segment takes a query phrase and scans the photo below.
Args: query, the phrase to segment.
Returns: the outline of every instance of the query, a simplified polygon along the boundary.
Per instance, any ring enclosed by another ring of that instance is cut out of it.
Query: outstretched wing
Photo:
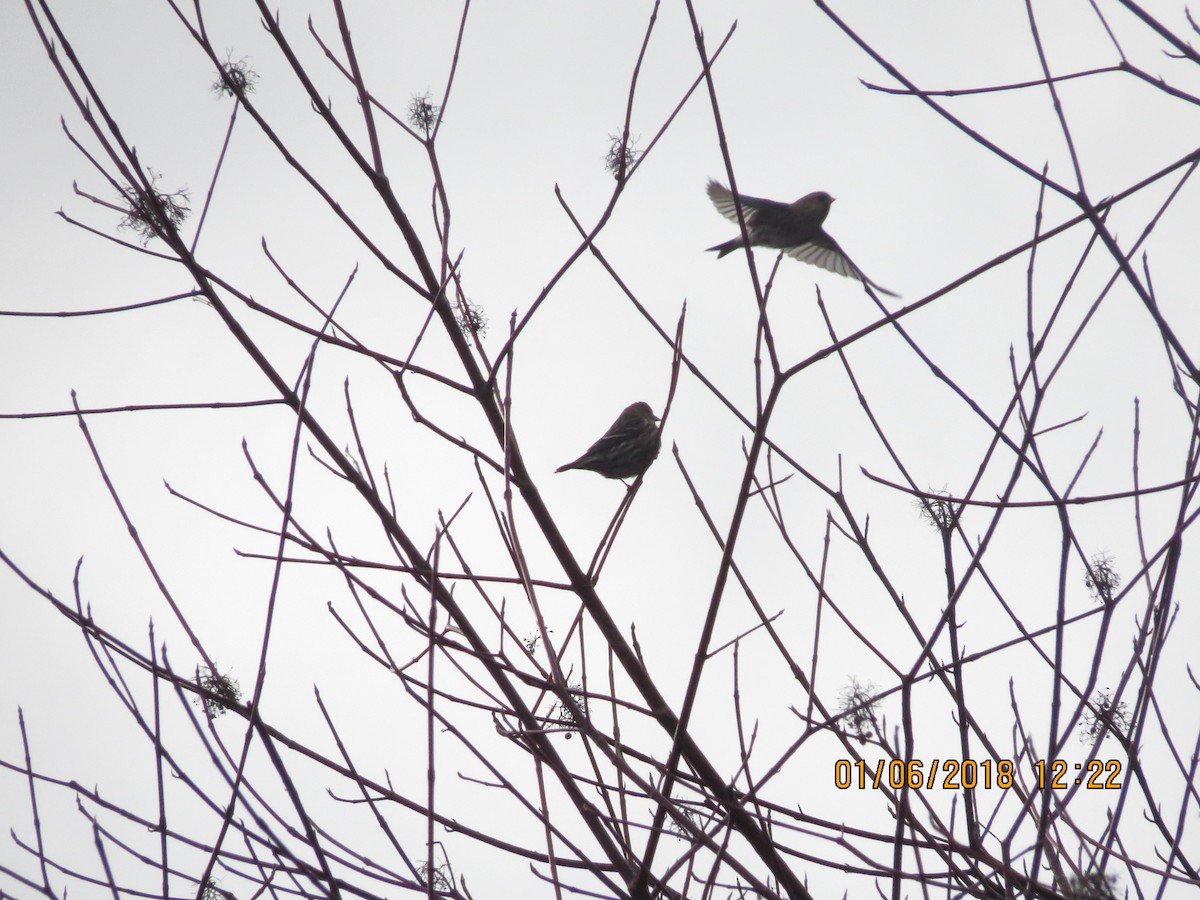
[[[707,194],[717,211],[736,224],[738,222],[735,195],[727,188],[714,180],[709,180],[707,187]],[[748,223],[754,218],[754,214],[760,211],[773,209],[786,210],[786,204],[771,200],[743,195],[736,195],[740,200],[743,209],[743,213]]]
[[[819,267],[828,271],[866,283],[880,293],[895,297],[897,294],[871,281],[849,258],[834,239],[822,230],[818,235],[808,242],[786,249],[785,253],[793,258]]]

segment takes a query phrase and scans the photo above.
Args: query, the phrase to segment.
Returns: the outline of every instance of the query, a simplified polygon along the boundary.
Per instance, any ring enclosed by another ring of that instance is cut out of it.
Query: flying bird
[[[659,455],[661,440],[656,417],[646,402],[636,402],[627,407],[603,436],[598,440],[579,458],[558,468],[557,473],[574,468],[594,471],[608,478],[622,479],[641,476]]]
[[[809,194],[790,204],[744,195],[738,195],[751,244],[781,250],[793,258],[866,283],[879,292],[891,296],[899,296],[867,278],[822,226],[835,199],[823,190]],[[735,195],[720,183],[710,179],[707,186],[708,196],[718,211],[734,223],[738,222]],[[706,249],[718,252],[718,259],[745,246],[740,236]]]

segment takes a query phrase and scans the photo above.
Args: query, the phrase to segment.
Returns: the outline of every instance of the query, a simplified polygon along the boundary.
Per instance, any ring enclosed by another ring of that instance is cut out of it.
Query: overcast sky
[[[811,3],[696,4],[710,53],[737,24],[713,71],[729,152],[742,192],[787,201],[821,189],[837,198],[825,226],[870,278],[902,295],[891,308],[914,302],[1033,237],[1040,185],[913,98],[868,89],[898,83]],[[646,4],[521,1],[472,6],[438,150],[466,292],[489,320],[485,344],[492,355],[579,242],[554,189],[589,228],[614,190],[603,157],[623,125],[631,72],[646,29]],[[87,420],[107,471],[170,589],[219,663],[252,684],[275,543],[170,496],[163,483],[234,518],[277,529],[280,516],[254,482],[242,444],[277,489],[284,483],[294,421],[282,407],[99,414]],[[116,195],[61,129],[96,149],[19,3],[0,5],[4,197],[0,207],[0,310],[38,312],[105,308],[181,293],[194,284],[177,264],[136,253],[62,221],[56,211],[130,242],[118,215],[73,193],[72,185],[111,202]],[[528,465],[579,557],[588,559],[622,493],[620,485],[580,471],[556,475],[636,399],[662,410],[670,377],[671,350],[587,254],[558,283],[518,344],[512,376],[514,421]],[[671,334],[686,302],[685,353],[743,411],[753,410],[756,311],[745,258],[703,252],[737,233],[704,196],[707,178],[728,181],[706,91],[701,87],[636,172],[597,245],[655,320]],[[271,399],[273,391],[206,304],[187,299],[127,315],[77,318],[0,317],[0,414],[82,408]],[[727,526],[740,479],[746,430],[698,380],[682,376],[661,456],[648,475],[601,587],[614,616],[637,637],[672,704],[681,696],[719,556],[671,452],[675,445],[720,529]],[[261,242],[301,288],[327,309],[358,266],[340,313],[342,327],[392,356],[407,356],[426,313],[309,191],[246,117],[238,123],[198,256],[261,304],[320,326],[265,256]],[[198,661],[132,545],[74,419],[0,419],[0,551],[68,604],[77,560],[81,601],[111,630],[145,651],[151,618],[177,669],[190,672]],[[24,708],[36,767],[153,811],[152,753],[100,676],[77,631],[5,567],[0,569],[0,759],[22,759],[16,707]],[[1135,400],[1140,411],[1142,485],[1181,478],[1190,431],[1154,324],[1131,289],[1119,282],[1089,323],[1039,414],[1044,427],[1084,417],[1045,440],[1046,462],[1064,487],[1101,436],[1073,493],[1093,496],[1132,488]],[[198,210],[219,154],[233,103],[210,92],[216,75],[163,2],[55,3],[52,7],[123,133],[166,191],[185,189]],[[265,695],[274,720],[327,747],[312,693],[314,683],[364,748],[362,762],[417,790],[425,769],[404,757],[413,726],[394,686],[333,625],[325,604],[349,604],[336,572],[287,568]],[[905,495],[869,481],[861,470],[902,481],[834,355],[789,384],[772,427],[773,437],[827,485],[842,482],[916,617],[934,623],[946,601],[940,542]],[[421,543],[472,493],[462,526],[483,569],[505,558],[469,461],[414,425],[386,371],[346,353],[318,354],[312,404],[351,445],[343,389],[346,378],[376,472],[388,465],[404,520]],[[1023,253],[904,320],[933,362],[995,417],[1012,396],[1010,349],[1024,367],[1027,287],[1042,327],[1090,235],[1078,228],[1040,246],[1032,279]],[[837,2],[834,7],[862,38],[924,90],[982,87],[1043,77],[1023,4]],[[959,493],[967,488],[993,435],[891,329],[855,343],[849,359],[878,420],[920,487]],[[1096,202],[1153,174],[1200,144],[1200,114],[1125,74],[1064,81],[1060,91],[1088,196]],[[349,212],[413,270],[385,213],[297,88],[249,4],[209,4],[212,40],[258,73],[255,100]],[[347,6],[366,83],[398,113],[418,94],[441,102],[461,9],[450,3],[357,4]],[[768,305],[781,360],[791,365],[830,343],[815,288],[841,337],[880,316],[856,282],[785,258]],[[942,99],[948,109],[1030,168],[1078,190],[1066,143],[1045,89]],[[1147,245],[1158,305],[1186,348],[1198,337],[1196,186],[1188,180]],[[641,73],[630,130],[644,149],[700,72],[685,6],[664,3]],[[1059,533],[1051,509],[1005,520],[991,573],[1039,625],[1054,614]],[[799,659],[810,655],[812,589],[756,506],[740,551]],[[386,558],[386,542],[345,485],[305,458],[296,500],[299,517],[363,558]],[[908,667],[917,649],[850,543],[834,538],[828,582],[885,654]],[[1115,65],[1121,58],[1087,1],[1033,3],[1051,71],[1060,74]],[[744,675],[761,722],[762,759],[772,760],[799,732],[785,708],[805,698],[776,660]],[[1116,3],[1099,3],[1130,62],[1196,95],[1200,75]],[[384,141],[391,182],[421,236],[433,246],[429,161],[420,145],[391,128]],[[1139,568],[1132,502],[1081,508],[1074,523],[1084,552],[1110,555],[1128,576]],[[887,815],[877,798],[834,792],[824,765],[838,753],[830,741],[795,773],[795,802],[826,818]],[[352,93],[305,32],[306,11],[281,4],[282,22],[355,138],[363,136]],[[781,487],[793,539],[819,561],[830,497],[798,475]],[[890,687],[888,669],[831,625],[823,681],[832,700],[848,678]],[[0,864],[34,872],[6,831],[31,837],[26,783],[9,773],[0,776]],[[453,432],[485,443],[486,425],[466,397],[418,380],[413,397]],[[1046,352],[1056,359],[1115,265],[1099,250],[1082,271]],[[1127,250],[1181,179],[1180,171],[1115,207],[1107,223]],[[236,313],[293,381],[311,342],[239,307]],[[488,871],[526,880],[527,865],[451,841],[478,898],[518,895],[486,884]],[[90,832],[67,791],[47,795],[41,818],[63,822],[60,853],[90,853]],[[977,690],[1000,709],[1027,660],[1000,655],[975,667]],[[803,871],[819,896],[866,896],[871,884],[816,865]],[[1147,499],[1143,511],[1153,554],[1174,525],[1178,495]],[[1177,722],[1200,721],[1181,646],[1159,676],[1181,687]],[[964,639],[978,649],[1009,636],[982,600]],[[432,337],[413,360],[455,375],[445,340]],[[1073,202],[1047,194],[1043,232],[1078,214]],[[720,645],[755,622],[744,602],[720,621]],[[1012,690],[1035,705],[1049,681],[1035,667]],[[1132,602],[1113,626],[1127,647],[1143,609]],[[986,475],[979,496],[998,495],[1011,468],[1009,459]],[[1094,608],[1073,560],[1070,611]],[[1181,4],[1154,2],[1153,12],[1186,34]],[[728,704],[728,660],[702,702]],[[1200,635],[1195,609],[1182,606],[1175,634]],[[695,724],[702,735],[721,736],[728,721],[715,712]],[[314,25],[334,41],[333,12],[316,3]],[[478,828],[507,814],[486,804],[470,809]],[[931,732],[955,735],[948,709],[937,707]],[[1045,500],[1033,481],[1021,481],[1016,499]],[[1123,658],[1116,653],[1099,684],[1116,684]],[[1087,808],[1103,826],[1104,797],[1087,797]],[[526,548],[539,567],[550,560],[540,543]],[[764,279],[775,254],[757,251]],[[449,766],[470,764],[447,745]],[[1046,718],[1024,724],[1044,738]]]

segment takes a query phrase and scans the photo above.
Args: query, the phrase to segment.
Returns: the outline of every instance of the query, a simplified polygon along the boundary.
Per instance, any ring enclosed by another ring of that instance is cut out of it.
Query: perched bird
[[[781,250],[791,257],[820,267],[832,272],[862,281],[881,293],[893,296],[897,295],[868,279],[847,256],[838,243],[821,227],[835,199],[824,191],[809,194],[790,204],[742,195],[738,195],[751,244]],[[715,180],[709,180],[706,191],[717,210],[728,219],[738,223],[735,195]],[[718,258],[743,247],[741,235],[707,250],[718,252]]]
[[[594,471],[608,478],[623,479],[643,475],[660,453],[661,440],[657,424],[658,419],[646,402],[636,402],[627,407],[603,436],[598,440],[579,458],[558,468],[557,473],[574,468]]]

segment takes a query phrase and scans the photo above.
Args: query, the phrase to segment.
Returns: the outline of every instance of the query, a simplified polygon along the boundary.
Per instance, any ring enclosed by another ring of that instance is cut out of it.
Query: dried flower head
[[[228,59],[219,66],[220,74],[210,87],[213,93],[219,96],[242,98],[246,95],[254,92],[259,76],[250,66],[248,61],[244,58],[236,61]]]
[[[151,169],[149,173],[152,189],[148,190],[136,185],[126,185],[123,190],[121,200],[126,212],[118,227],[131,230],[138,234],[144,247],[153,238],[174,232],[183,222],[190,211],[188,191],[184,188],[170,193],[162,192],[153,188],[161,177]]]
[[[626,136],[609,134],[610,145],[605,157],[605,168],[619,181],[623,181],[628,172],[641,157],[642,151],[635,149],[636,138]]]
[[[223,714],[230,708],[239,704],[242,696],[239,685],[230,675],[217,673],[205,669],[198,678],[198,685],[205,693],[198,698],[197,702],[203,704],[209,716],[215,718]]]
[[[1112,602],[1114,595],[1121,583],[1121,578],[1113,567],[1114,558],[1107,554],[1099,553],[1092,557],[1087,567],[1084,582],[1087,589],[1097,601],[1107,604]]]
[[[915,502],[919,515],[941,532],[950,531],[957,523],[956,508],[950,498],[950,494],[946,490],[938,491],[930,489],[929,496],[918,497]]]
[[[878,701],[874,698],[877,688],[871,682],[861,683],[852,676],[849,682],[840,693],[839,711],[843,714],[841,720],[844,725],[846,732],[856,737],[864,744],[878,729],[877,717]]]
[[[456,319],[460,329],[464,334],[478,336],[486,334],[488,319],[482,308],[463,297],[458,300],[456,312]]]
[[[439,118],[441,107],[431,101],[431,94],[428,92],[411,98],[408,109],[408,123],[416,130],[422,133],[428,138]]]
[[[1110,691],[1104,690],[1096,693],[1091,702],[1084,710],[1080,721],[1079,736],[1082,743],[1087,744],[1094,743],[1097,738],[1114,730],[1123,733],[1127,731],[1129,726],[1128,708],[1124,701],[1115,702]]]

